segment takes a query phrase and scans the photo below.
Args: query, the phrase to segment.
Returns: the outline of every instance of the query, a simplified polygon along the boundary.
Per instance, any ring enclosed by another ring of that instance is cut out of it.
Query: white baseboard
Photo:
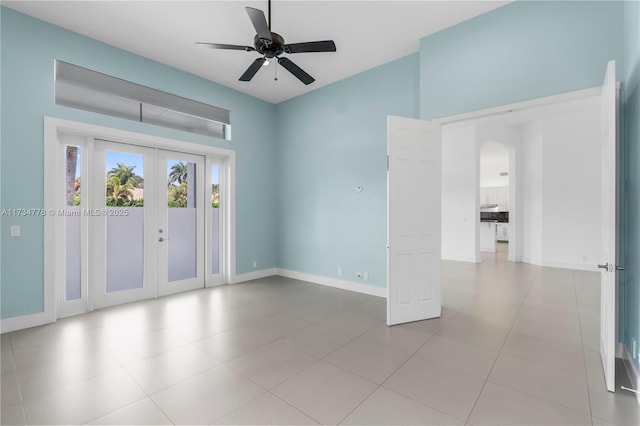
[[[473,256],[471,257],[465,256],[458,256],[451,254],[441,254],[441,260],[451,261],[464,262],[475,263],[479,263],[481,259],[477,259]]]
[[[535,257],[523,256],[522,258],[522,262],[538,266],[542,266],[542,262],[540,258]]]
[[[38,326],[55,322],[55,315],[47,312],[41,312],[39,313],[33,314],[9,318],[7,318],[0,320],[0,333],[4,334],[10,332],[24,329]]]
[[[523,257],[522,262],[538,266],[553,268],[566,269],[576,270],[593,271],[597,271],[594,264],[591,263],[575,262],[553,261],[545,260],[538,258]]]
[[[564,269],[581,270],[594,272],[598,271],[595,264],[591,263],[575,262],[568,262],[546,261],[542,261],[540,266],[546,267],[559,268]]]
[[[285,277],[313,283],[341,289],[380,297],[387,298],[387,289],[371,285],[364,284],[316,275],[285,269],[277,268],[275,274]]]
[[[277,275],[341,289],[382,297],[386,298],[388,289],[369,285],[304,273],[285,269],[275,268],[270,268],[232,276],[229,281],[229,285],[268,277]],[[0,320],[0,333],[5,333],[56,322],[55,313],[41,312],[35,314],[27,315],[4,319]]]
[[[627,374],[631,381],[631,385],[633,389],[639,389],[640,379],[640,375],[626,345],[619,342],[619,346],[620,357],[623,361]],[[640,404],[640,393],[636,393],[635,395],[639,406]]]
[[[265,278],[270,276],[277,275],[276,268],[268,268],[270,269],[265,269],[241,274],[232,276],[229,281],[229,284],[234,284],[253,280]]]

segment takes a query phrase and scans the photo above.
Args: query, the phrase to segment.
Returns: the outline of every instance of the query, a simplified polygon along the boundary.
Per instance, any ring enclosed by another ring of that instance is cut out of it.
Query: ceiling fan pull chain
[[[278,60],[274,61],[274,65],[275,75],[274,81],[278,81],[277,73],[278,61],[276,61]]]

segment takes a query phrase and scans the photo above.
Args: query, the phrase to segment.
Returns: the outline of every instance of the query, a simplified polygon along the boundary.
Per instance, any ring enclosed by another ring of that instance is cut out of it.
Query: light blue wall
[[[624,29],[625,33],[623,79],[622,96],[624,116],[623,118],[624,126],[622,133],[622,161],[625,172],[623,201],[625,233],[624,237],[626,244],[621,260],[627,270],[620,274],[620,338],[631,352],[633,338],[640,346],[640,155],[640,3],[636,1],[626,1],[624,11]],[[640,370],[640,357],[636,355],[636,367]]]
[[[1,209],[41,208],[43,204],[43,162],[52,160],[43,158],[43,116],[50,116],[203,144],[233,149],[237,152],[237,273],[250,272],[252,260],[257,260],[259,268],[276,267],[275,201],[273,185],[276,176],[275,135],[275,107],[271,104],[172,68],[51,25],[3,7],[1,11],[1,123]],[[54,105],[54,59],[59,59],[175,94],[220,106],[231,110],[233,140],[229,142]],[[1,317],[5,318],[40,312],[43,308],[43,219],[35,217],[4,217],[1,226]],[[22,238],[9,238],[10,225],[21,225]]]
[[[418,116],[418,54],[408,56],[277,105],[278,137],[278,178],[277,182],[279,251],[277,264],[283,268],[306,273],[386,287],[386,115]],[[354,275],[358,272],[369,272],[369,281],[357,280]],[[361,184],[364,189],[359,193],[354,189]],[[338,268],[342,268],[342,276],[337,275]]]
[[[622,64],[623,16],[623,2],[561,1],[517,1],[422,39],[420,47],[420,117],[426,119],[437,118],[601,85],[608,60],[615,59]]]

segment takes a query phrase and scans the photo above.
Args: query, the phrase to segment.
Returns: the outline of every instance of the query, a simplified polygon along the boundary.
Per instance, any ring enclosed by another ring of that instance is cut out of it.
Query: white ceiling
[[[273,103],[278,103],[417,51],[420,38],[504,5],[509,1],[341,1],[273,0],[272,5],[272,30],[282,35],[288,43],[333,39],[337,47],[336,53],[309,53],[290,55],[291,59],[316,79],[315,83],[305,86],[285,70],[278,66],[278,81],[274,81],[274,64],[261,69],[251,82],[239,82],[238,78],[258,55],[254,52],[209,50],[195,47],[196,41],[246,45],[251,45],[255,32],[244,8],[250,6],[267,11],[267,1],[171,1],[2,1],[5,6],[109,44],[188,72]]]

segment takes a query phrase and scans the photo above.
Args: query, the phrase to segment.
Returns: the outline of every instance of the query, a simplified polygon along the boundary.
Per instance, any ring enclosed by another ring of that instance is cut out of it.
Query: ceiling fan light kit
[[[281,35],[271,31],[270,24],[266,19],[263,10],[247,7],[245,8],[256,31],[253,42],[253,46],[247,46],[213,43],[197,42],[196,45],[207,48],[225,50],[241,50],[249,52],[255,51],[263,56],[254,61],[240,77],[240,81],[250,81],[261,68],[269,64],[269,59],[276,58],[279,64],[306,85],[313,83],[315,79],[289,59],[279,55],[286,54],[330,52],[336,52],[336,47],[333,40],[317,41],[287,44]],[[271,0],[269,0],[269,19],[270,17]]]

